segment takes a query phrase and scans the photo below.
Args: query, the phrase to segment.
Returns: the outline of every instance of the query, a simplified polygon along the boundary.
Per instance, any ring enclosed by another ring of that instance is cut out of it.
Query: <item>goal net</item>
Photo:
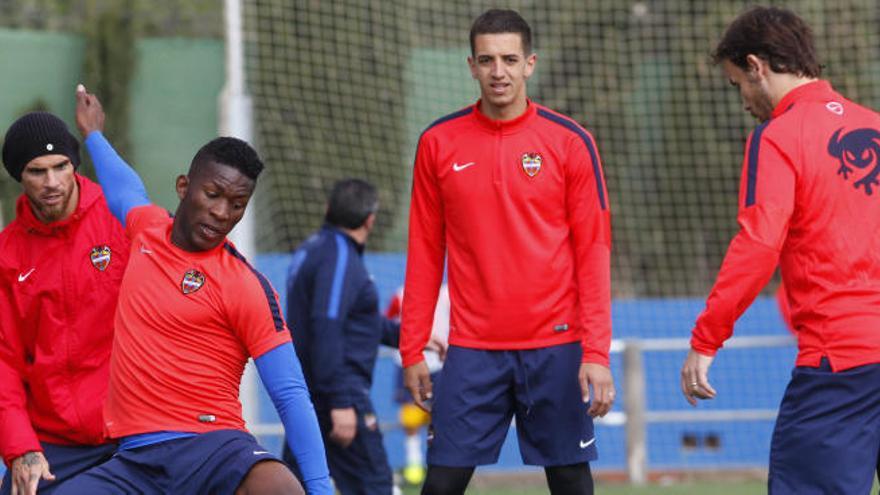
[[[603,160],[611,204],[614,241],[612,263],[615,338],[686,338],[736,229],[736,205],[744,143],[755,122],[743,110],[738,95],[708,57],[729,22],[750,3],[742,1],[657,0],[653,1],[509,1],[532,25],[539,64],[528,88],[531,99],[572,117],[594,134]],[[402,280],[412,163],[418,136],[430,122],[476,101],[479,92],[467,69],[469,27],[475,17],[492,5],[482,1],[378,0],[246,0],[245,14],[248,85],[253,96],[255,140],[269,167],[256,206],[258,250],[262,253],[287,253],[322,223],[326,194],[335,180],[352,176],[367,178],[381,189],[381,211],[369,247],[375,255],[369,260],[385,299]],[[791,0],[783,3],[806,19],[814,29],[825,77],[849,98],[873,108],[880,104],[880,14],[875,0]],[[670,417],[649,426],[649,462],[655,466],[765,464],[770,420],[753,424],[734,420],[687,427]],[[747,410],[775,410],[794,360],[792,347],[733,351],[719,359],[716,375],[729,398],[700,408],[734,409],[741,398]],[[685,349],[645,354],[648,410],[675,411],[686,408],[677,388],[677,374]],[[737,329],[737,335],[786,335],[774,302],[767,291]],[[603,459],[622,460],[622,442],[605,442]],[[616,355],[613,368],[620,384],[621,359]],[[608,425],[609,439],[621,432]]]

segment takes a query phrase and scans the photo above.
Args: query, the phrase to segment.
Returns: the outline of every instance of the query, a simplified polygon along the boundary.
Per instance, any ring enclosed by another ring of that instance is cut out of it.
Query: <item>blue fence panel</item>
[[[716,468],[766,466],[773,421],[724,421],[726,422],[651,423],[648,428],[649,467],[654,469]],[[710,372],[710,379],[720,394],[715,400],[700,403],[699,410],[776,409],[790,374],[796,352],[793,347],[779,348],[726,349],[720,352]],[[615,301],[612,308],[615,339],[687,338],[696,318],[703,309],[704,301],[698,298],[683,299],[647,299]],[[649,411],[691,410],[681,395],[678,375],[686,350],[646,352],[644,358],[647,397],[646,402]],[[404,466],[403,433],[396,425],[399,404],[393,399],[399,367],[390,358],[384,357],[377,362],[372,396],[381,424],[387,427],[385,441],[391,464],[396,469]],[[786,335],[786,331],[773,298],[759,298],[737,323],[735,336]],[[368,254],[364,261],[376,280],[383,309],[403,281],[405,258],[403,254],[390,253]],[[597,429],[597,444],[600,454],[595,469],[625,469],[625,434],[622,426],[599,425]],[[285,281],[289,259],[288,254],[267,254],[256,257],[256,265],[273,283],[285,308],[286,294]],[[492,470],[523,469],[514,432],[511,428],[498,463]],[[614,411],[622,411],[624,393],[621,354],[612,354],[611,368],[619,391]],[[261,391],[261,421],[277,423],[277,417],[267,396]],[[281,439],[264,438],[267,448],[280,449]]]
[[[748,421],[651,423],[648,428],[648,461],[650,469],[732,468],[766,466],[773,421]],[[725,349],[717,357],[710,372],[710,379],[720,394],[715,400],[700,403],[699,410],[776,409],[788,380],[796,352],[793,347],[777,348]],[[615,301],[612,308],[615,339],[638,338],[688,338],[694,321],[705,304],[702,299],[651,299]],[[690,410],[679,389],[678,373],[686,351],[645,352],[644,358],[647,398],[648,411]],[[392,467],[398,469],[404,466],[404,433],[397,425],[398,404],[394,398],[399,367],[390,357],[381,357],[376,366],[372,396],[380,422],[386,428],[385,443]],[[736,336],[783,335],[787,333],[773,298],[759,298],[737,323]],[[403,281],[405,256],[400,253],[366,254],[365,263],[375,278],[383,309]],[[595,469],[625,469],[625,432],[622,426],[599,425],[596,430],[600,459],[594,463]],[[264,254],[256,257],[255,264],[269,279],[278,291],[282,307],[286,307],[286,275],[290,258],[288,254]],[[512,428],[494,470],[523,470],[514,432]],[[611,367],[619,391],[614,411],[622,411],[624,397],[621,354],[612,354]],[[260,421],[266,423],[278,423],[278,417],[268,396],[260,387]],[[269,435],[260,439],[267,448],[280,453],[283,438]]]

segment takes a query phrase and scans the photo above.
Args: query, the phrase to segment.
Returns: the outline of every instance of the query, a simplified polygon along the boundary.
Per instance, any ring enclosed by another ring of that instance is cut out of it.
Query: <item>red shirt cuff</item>
[[[583,350],[582,363],[599,364],[606,367],[606,368],[610,368],[610,359],[608,354],[597,351],[585,349]]]
[[[700,340],[696,335],[693,335],[690,342],[692,349],[696,352],[703,355],[710,356],[716,356],[718,349],[722,346],[717,346],[713,344]]]
[[[42,447],[28,419],[9,418],[7,414],[2,428],[0,428],[0,433],[3,437],[3,459],[7,466],[11,466],[11,462],[15,459],[29,452],[36,451],[43,452]]]
[[[402,355],[402,367],[407,368],[411,366],[419,363],[425,360],[422,352],[418,352],[420,353],[409,355]]]

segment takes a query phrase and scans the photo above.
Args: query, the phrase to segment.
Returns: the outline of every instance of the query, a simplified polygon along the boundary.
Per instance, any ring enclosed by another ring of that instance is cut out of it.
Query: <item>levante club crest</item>
[[[109,265],[111,260],[111,248],[106,245],[100,245],[92,248],[89,256],[90,260],[94,267],[100,271],[105,271]]]
[[[524,153],[521,160],[523,171],[530,177],[535,177],[540,171],[542,167],[543,159],[542,155],[539,153]]]
[[[183,294],[187,295],[197,291],[205,284],[205,275],[194,269],[190,269],[185,273],[181,283],[181,289]]]

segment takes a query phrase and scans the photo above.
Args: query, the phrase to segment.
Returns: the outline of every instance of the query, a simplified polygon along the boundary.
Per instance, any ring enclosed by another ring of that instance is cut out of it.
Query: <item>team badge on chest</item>
[[[105,271],[111,261],[112,252],[110,247],[106,245],[100,245],[92,248],[89,257],[92,264],[98,271]]]
[[[185,273],[181,283],[181,289],[183,294],[187,295],[197,291],[204,285],[206,279],[204,274],[194,269],[190,269]]]
[[[524,153],[521,159],[522,167],[525,173],[530,177],[535,177],[541,170],[543,162],[543,156],[539,153]]]

